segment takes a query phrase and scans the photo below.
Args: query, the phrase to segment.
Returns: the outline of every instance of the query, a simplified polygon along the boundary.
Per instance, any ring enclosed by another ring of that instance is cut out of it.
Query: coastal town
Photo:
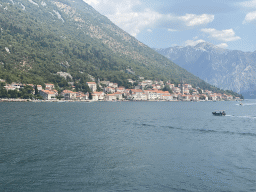
[[[37,89],[37,92],[41,97],[40,101],[107,101],[221,101],[240,100],[240,98],[225,94],[212,92],[212,91],[200,89],[199,87],[193,88],[191,84],[180,83],[176,86],[169,81],[165,82],[161,81],[144,80],[144,78],[140,76],[140,81],[136,83],[131,79],[126,80],[133,85],[133,89],[128,89],[115,83],[108,81],[99,81],[86,82],[91,91],[86,93],[80,91],[78,92],[75,91],[75,86],[71,84],[70,89],[66,89],[61,91],[57,91],[54,84],[47,83],[43,86],[39,85],[16,83],[7,84],[4,86],[7,91],[12,90],[20,90],[26,86],[32,86],[34,95]],[[1,98],[1,101],[22,101],[22,99]],[[40,99],[32,99],[37,101]],[[2,83],[6,81],[1,80]],[[100,91],[96,90],[100,89]]]

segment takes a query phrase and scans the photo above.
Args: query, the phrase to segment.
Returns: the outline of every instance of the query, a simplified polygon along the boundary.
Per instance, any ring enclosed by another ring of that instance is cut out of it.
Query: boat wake
[[[243,118],[252,119],[256,119],[256,116],[251,116],[247,115],[241,116],[230,115],[226,115],[226,117],[230,117],[239,118]]]
[[[225,130],[216,130],[212,129],[198,128],[191,128],[193,129],[187,128],[178,127],[168,126],[162,126],[160,127],[164,127],[174,130],[174,129],[176,130],[191,131],[203,134],[219,134],[234,135],[247,136],[256,137],[256,133],[252,132],[240,132]]]
[[[256,103],[242,103],[242,105],[240,104],[236,104],[234,105],[241,106],[252,106],[256,105]]]
[[[246,106],[251,106],[256,105],[256,103],[246,103],[242,105]]]
[[[234,135],[251,136],[256,137],[256,134],[255,133],[247,132],[241,132],[225,131],[214,130],[200,129],[195,129],[193,130],[198,132],[205,133],[214,133],[219,134],[219,133],[223,134]]]

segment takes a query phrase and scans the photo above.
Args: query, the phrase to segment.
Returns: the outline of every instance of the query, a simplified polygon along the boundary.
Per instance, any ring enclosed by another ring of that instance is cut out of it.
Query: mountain
[[[199,87],[206,89],[218,91],[216,88],[195,76],[137,40],[116,26],[107,18],[103,16],[82,0],[4,0],[0,0],[0,79],[5,79],[8,83],[12,81],[37,84],[54,83],[61,88],[68,86],[68,81],[72,81],[80,89],[84,89],[85,82],[94,79],[109,80],[124,86],[129,87],[128,78],[137,79],[142,76],[148,79],[163,80],[170,80],[174,83],[179,83],[182,79],[186,82]],[[57,75],[58,72],[67,72],[72,75],[66,79]]]
[[[154,49],[159,53],[165,56],[175,63],[184,68],[193,74],[204,80],[209,83],[218,87],[225,90],[232,90],[239,93],[243,93],[243,95],[247,95],[256,93],[256,52],[245,52],[234,50],[223,49],[216,46],[206,42],[197,44],[196,46],[191,46],[181,47],[177,46],[164,49]]]

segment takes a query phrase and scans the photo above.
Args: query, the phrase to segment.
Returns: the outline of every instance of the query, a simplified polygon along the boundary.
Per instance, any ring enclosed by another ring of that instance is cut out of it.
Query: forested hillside
[[[137,79],[140,75],[147,79],[164,80],[170,80],[175,83],[181,82],[181,78],[186,82],[202,88],[211,90],[216,88],[211,86],[148,47],[137,40],[113,24],[105,17],[96,12],[92,7],[80,0],[73,1],[69,0],[57,0],[53,1],[49,0],[0,0],[0,79],[4,79],[8,82],[17,82],[37,84],[54,83],[60,87],[66,87],[68,81],[72,81],[83,87],[86,81],[90,81],[88,74],[92,76],[96,79],[109,80],[129,88],[130,84],[126,81],[128,78]],[[57,72],[67,72],[71,74],[73,79],[66,79],[55,74]],[[128,68],[135,73],[126,73]]]

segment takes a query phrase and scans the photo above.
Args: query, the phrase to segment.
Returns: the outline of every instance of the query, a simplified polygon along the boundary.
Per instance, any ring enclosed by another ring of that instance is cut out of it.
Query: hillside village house
[[[159,99],[163,100],[167,99],[169,100],[173,99],[173,98],[168,91],[163,91],[156,89],[152,89],[154,90],[147,90],[146,93],[149,101],[150,100],[159,100]]]
[[[118,84],[116,83],[112,83],[114,84],[110,87],[117,88],[118,88]]]
[[[199,101],[199,95],[191,95],[190,98],[192,101]]]
[[[115,88],[111,87],[107,86],[109,87],[105,87],[104,90],[105,93],[112,93],[116,92]]]
[[[18,83],[12,82],[14,83],[8,84],[5,86],[4,86],[6,90],[19,90],[22,86],[23,88],[23,84],[19,83]]]
[[[170,83],[166,83],[166,87],[167,86],[171,89],[172,89],[176,86],[175,85]]]
[[[37,89],[38,91],[42,90],[42,85],[37,85]]]
[[[122,93],[120,92],[116,92],[114,93],[116,96],[117,101],[118,100],[122,100],[123,98]]]
[[[147,100],[147,95],[143,93],[144,92],[140,89],[131,89],[130,92],[130,94],[128,98],[132,100]]]
[[[45,86],[45,90],[53,90],[55,88],[54,84],[52,84],[46,83]]]
[[[80,92],[76,92],[76,99],[79,100],[88,100],[89,98],[89,93],[86,93],[86,94],[82,92],[78,91]]]
[[[92,92],[95,92],[97,89],[97,84],[94,82],[87,82],[88,87],[90,88]]]
[[[92,95],[92,100],[96,101],[100,100],[104,100],[104,92],[93,92]]]
[[[56,95],[56,92],[54,92],[50,90],[40,90],[39,93],[43,98],[45,100],[51,100],[55,99]]]
[[[173,87],[172,90],[173,92],[177,94],[181,93],[181,89],[177,87]]]
[[[182,101],[190,101],[191,97],[190,99],[190,95],[187,95],[183,94],[185,95],[179,94],[178,99]]]
[[[7,85],[3,87],[8,91],[11,90],[16,90],[18,88],[10,85]]]
[[[152,85],[153,89],[161,89],[162,87],[162,86],[158,84],[154,84]]]
[[[173,101],[173,96],[169,94],[166,94],[162,95],[161,99],[164,100],[169,101]]]
[[[116,95],[114,94],[108,94],[105,96],[105,100],[108,101],[112,101],[116,100]]]
[[[124,93],[125,89],[126,88],[121,86],[119,87],[118,87],[114,90],[117,92],[119,92]]]
[[[128,82],[132,84],[133,85],[136,81],[131,80],[133,79],[128,79]]]
[[[74,92],[69,90],[66,90],[62,91],[61,95],[63,96],[65,100],[75,100],[76,98],[76,92]]]

